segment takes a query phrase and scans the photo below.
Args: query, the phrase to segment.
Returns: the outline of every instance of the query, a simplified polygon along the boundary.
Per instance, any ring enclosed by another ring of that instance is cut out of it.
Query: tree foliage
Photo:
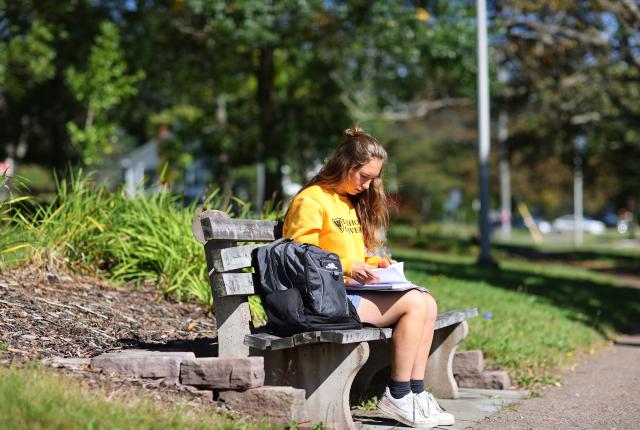
[[[559,1],[540,3],[512,0],[499,3],[495,16],[496,26],[503,31],[497,47],[503,60],[500,66],[509,72],[508,88],[501,103],[517,115],[510,125],[511,130],[510,147],[512,153],[523,155],[531,162],[543,162],[553,154],[559,156],[567,166],[572,166],[576,156],[575,137],[585,135],[588,143],[584,153],[587,190],[602,184],[606,176],[609,192],[601,195],[598,202],[591,207],[593,211],[613,202],[622,207],[628,197],[638,195],[636,184],[640,177],[640,136],[635,125],[640,119],[640,50],[640,16],[637,3],[629,0],[619,2],[599,1]]]
[[[106,22],[101,24],[100,31],[91,49],[86,70],[79,71],[73,67],[66,69],[66,80],[73,95],[86,109],[83,125],[79,126],[74,120],[67,123],[67,129],[72,143],[77,146],[85,164],[90,165],[98,163],[103,156],[110,153],[117,137],[117,124],[111,121],[109,117],[110,111],[121,103],[124,99],[135,95],[137,91],[136,85],[144,76],[144,72],[140,71],[134,74],[128,74],[127,66],[119,45],[119,35],[117,27],[113,23]]]
[[[160,148],[172,171],[167,177],[179,182],[183,170],[196,159],[210,167],[212,186],[230,190],[240,175],[253,175],[256,163],[263,163],[267,178],[264,198],[281,195],[282,167],[288,165],[294,180],[303,182],[310,169],[330,153],[341,138],[339,131],[357,122],[388,142],[400,189],[419,211],[440,206],[453,188],[463,189],[470,198],[475,191],[475,5],[467,1],[422,0],[377,2],[358,0],[164,0],[117,2],[102,0],[0,2],[0,157],[9,154],[26,161],[62,168],[69,161],[87,164],[99,163],[109,151],[117,155],[156,136],[160,128],[172,131]],[[614,201],[618,205],[637,192],[640,156],[638,124],[640,86],[639,11],[633,0],[614,2],[598,0],[535,2],[507,0],[490,2],[493,108],[509,111],[509,152],[514,167],[514,191],[533,203],[561,212],[560,202],[568,200],[558,184],[568,184],[557,176],[541,172],[569,171],[574,160],[574,137],[583,133],[589,140],[585,155],[586,190],[601,186],[608,191],[593,193],[592,210]],[[523,190],[531,177],[539,177],[540,191]],[[501,69],[504,82],[495,79]]]

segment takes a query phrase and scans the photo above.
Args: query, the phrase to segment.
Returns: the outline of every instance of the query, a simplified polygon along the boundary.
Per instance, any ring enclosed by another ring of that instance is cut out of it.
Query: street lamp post
[[[489,167],[490,133],[489,89],[488,72],[488,53],[487,30],[486,0],[477,0],[477,29],[478,73],[477,83],[478,87],[478,129],[479,151],[479,173],[480,205],[479,224],[481,248],[477,263],[481,265],[496,265],[490,255],[490,232],[488,215],[489,205]]]
[[[500,146],[500,160],[499,165],[500,183],[501,208],[500,215],[502,240],[511,240],[512,217],[511,208],[511,185],[509,159],[508,154],[508,150],[506,146],[506,142],[508,135],[507,122],[508,124],[508,116],[506,109],[502,108],[499,115],[498,124],[498,139]]]

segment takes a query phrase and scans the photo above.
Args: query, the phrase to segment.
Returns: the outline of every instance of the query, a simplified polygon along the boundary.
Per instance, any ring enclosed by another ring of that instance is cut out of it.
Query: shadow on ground
[[[613,251],[600,250],[596,251],[592,250],[541,250],[530,247],[507,244],[493,244],[492,248],[507,255],[523,257],[527,259],[542,262],[548,261],[552,262],[569,264],[575,266],[587,268],[599,272],[615,274],[624,274],[636,276],[640,276],[640,255],[628,255]]]
[[[441,274],[451,278],[475,281],[484,281],[499,288],[537,296],[558,307],[571,309],[587,317],[579,322],[593,326],[606,337],[606,329],[611,328],[620,333],[640,334],[640,289],[613,285],[586,280],[574,279],[540,273],[534,273],[526,270],[480,267],[474,264],[456,263],[429,260],[427,256],[419,258],[407,256],[403,260],[414,270],[427,272],[431,274]],[[396,254],[401,257],[402,251],[398,250]]]
[[[209,337],[190,340],[170,340],[163,342],[144,342],[134,339],[122,338],[118,340],[125,350],[132,349],[139,349],[151,351],[166,352],[193,352],[196,357],[214,357],[218,356],[218,342],[217,338],[207,338]]]

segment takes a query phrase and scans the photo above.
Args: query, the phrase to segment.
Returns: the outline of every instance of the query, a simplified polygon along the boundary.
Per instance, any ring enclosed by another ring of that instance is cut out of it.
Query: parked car
[[[532,218],[538,229],[542,234],[548,234],[552,232],[552,226],[550,222],[546,220],[536,216],[532,217]],[[515,217],[512,223],[512,227],[517,228],[527,228],[523,218],[519,217]]]
[[[569,214],[560,217],[554,220],[552,225],[554,230],[561,232],[574,231],[576,227],[575,215]],[[606,225],[601,221],[585,216],[583,217],[582,226],[583,230],[589,233],[596,235],[603,234],[606,230]]]

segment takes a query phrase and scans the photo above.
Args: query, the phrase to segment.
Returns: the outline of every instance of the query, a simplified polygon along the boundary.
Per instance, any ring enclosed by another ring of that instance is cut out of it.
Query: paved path
[[[620,338],[617,344],[585,359],[574,371],[564,375],[563,387],[556,387],[543,391],[542,397],[530,399],[522,402],[514,408],[508,408],[487,418],[470,427],[474,430],[502,430],[557,429],[568,430],[573,429],[640,430],[640,336]]]
[[[528,393],[523,391],[460,389],[461,398],[457,400],[440,400],[440,404],[456,416],[456,424],[438,429],[507,430],[640,430],[640,336],[620,338],[616,344],[585,359],[571,372],[564,375],[562,387],[555,387],[544,390],[540,398],[527,398]],[[375,411],[366,412],[360,411],[353,414],[363,430],[391,430],[409,428],[383,418]]]
[[[505,406],[528,396],[529,391],[473,389],[460,388],[460,398],[455,400],[440,399],[439,404],[456,417],[456,423],[452,426],[442,426],[437,428],[443,430],[463,430],[490,415],[499,411]],[[410,428],[391,420],[384,418],[378,411],[353,411],[353,415],[356,421],[361,424],[361,430],[409,430]]]

